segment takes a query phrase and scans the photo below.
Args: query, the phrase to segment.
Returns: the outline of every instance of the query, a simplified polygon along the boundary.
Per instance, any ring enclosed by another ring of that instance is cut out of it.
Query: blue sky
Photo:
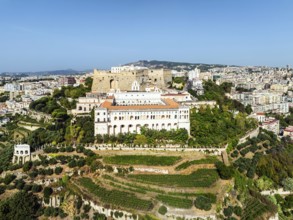
[[[105,68],[143,59],[150,60],[162,60],[243,65],[259,65],[278,66],[293,65],[293,0],[287,0],[126,0],[0,0],[0,72],[9,71],[34,71],[72,68],[79,70],[97,68]]]

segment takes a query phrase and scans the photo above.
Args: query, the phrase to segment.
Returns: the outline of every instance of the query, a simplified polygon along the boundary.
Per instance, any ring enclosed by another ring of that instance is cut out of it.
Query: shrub
[[[242,213],[242,208],[239,206],[235,206],[234,209],[234,213],[238,216],[240,217]]]
[[[25,162],[23,166],[23,171],[26,172],[30,170],[32,166],[32,162],[30,161],[26,162]]]
[[[53,192],[52,188],[50,187],[45,187],[43,193],[44,193],[44,197],[47,198],[51,197],[50,196]]]
[[[3,181],[5,185],[9,185],[16,177],[16,176],[12,174],[7,174],[9,175],[6,175],[4,179],[3,180]]]
[[[234,171],[232,167],[231,166],[227,166],[223,163],[222,162],[218,162],[214,165],[216,165],[216,167],[221,179],[231,179],[234,173]]]
[[[194,202],[195,207],[199,209],[207,211],[211,209],[212,206],[210,202],[210,199],[206,197],[202,196],[198,196]]]
[[[41,192],[42,190],[42,186],[37,184],[33,184],[32,187],[32,191],[35,192]]]
[[[5,187],[5,186],[0,185],[0,195],[4,193],[6,188]]]
[[[58,174],[62,173],[63,169],[62,167],[56,167],[55,170],[55,174],[60,175]]]
[[[233,207],[231,206],[226,207],[228,208],[224,208],[223,212],[225,216],[230,217],[233,213]]]
[[[167,212],[167,208],[164,206],[160,206],[159,210],[158,211],[161,215],[165,215]]]
[[[87,204],[83,206],[83,209],[85,213],[88,213],[90,211],[91,207],[91,206]]]

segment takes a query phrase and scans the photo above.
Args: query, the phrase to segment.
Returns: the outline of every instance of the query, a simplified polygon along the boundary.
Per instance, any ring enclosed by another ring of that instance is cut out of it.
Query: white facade
[[[281,93],[270,92],[266,90],[260,90],[256,91],[243,93],[236,93],[232,95],[233,99],[235,99],[239,101],[246,106],[247,105],[251,105],[253,110],[253,112],[257,113],[260,112],[270,112],[270,111],[283,114],[289,112],[289,103],[285,101],[285,99],[282,95]]]
[[[16,163],[23,163],[31,160],[31,158],[30,145],[26,144],[17,144],[19,145],[15,145],[14,148],[13,162]]]
[[[20,90],[20,88],[19,84],[11,83],[6,83],[4,86],[4,91],[12,92]]]
[[[131,65],[129,66],[125,66],[111,67],[111,72],[114,73],[120,73],[126,71],[133,71],[143,69],[147,69],[146,67],[142,67]]]
[[[280,133],[280,129],[279,120],[275,120],[277,119],[271,117],[267,118],[263,121],[261,126],[262,128],[273,132],[277,135]]]
[[[135,105],[160,105],[164,104],[161,99],[161,93],[159,92],[117,92],[119,93],[114,93],[114,100],[115,104],[120,106]]]
[[[78,100],[77,104],[76,102],[76,109],[71,112],[74,114],[81,114],[90,113],[94,108],[99,106],[101,104],[101,100],[99,98],[91,97],[80,97]]]
[[[119,133],[140,133],[140,129],[144,126],[150,129],[160,130],[165,129],[167,130],[183,128],[190,132],[189,109],[188,107],[181,106],[176,102],[170,99],[163,99],[157,94],[145,92],[130,92],[126,93],[118,93],[114,95],[116,103],[106,102],[102,103],[100,107],[96,108],[95,113],[95,135],[99,134],[104,135],[104,134],[115,135]],[[152,97],[150,103],[143,103],[148,101],[145,97]],[[131,96],[132,93],[138,95],[136,96]],[[143,102],[139,99],[144,97]],[[119,101],[117,105],[117,97]],[[123,97],[125,98],[123,103]]]
[[[193,70],[188,72],[188,80],[191,81],[195,79],[198,79],[199,78],[200,70],[196,68]]]
[[[254,112],[273,112],[283,114],[285,114],[289,112],[289,104],[288,102],[284,102],[282,103],[276,103],[264,105],[258,105],[252,106],[253,113]]]

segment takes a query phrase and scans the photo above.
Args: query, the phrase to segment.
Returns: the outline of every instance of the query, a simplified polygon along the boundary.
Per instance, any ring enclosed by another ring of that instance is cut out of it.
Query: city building
[[[267,90],[256,90],[252,92],[248,92],[236,93],[232,94],[232,98],[237,100],[239,101],[246,106],[250,104],[254,113],[263,112],[272,112],[284,114],[289,112],[289,104],[282,95],[281,93],[271,92]]]
[[[60,82],[58,83],[62,86],[66,86],[73,85],[77,82],[76,81],[74,77],[60,77],[58,82]]]
[[[289,136],[291,139],[293,136],[293,126],[289,126],[285,128],[283,132],[283,136]]]
[[[262,128],[273,132],[277,135],[279,135],[280,131],[280,129],[279,120],[276,119],[271,117],[267,117],[261,124],[260,127],[262,127]]]
[[[101,104],[101,100],[100,98],[92,97],[79,97],[79,98],[76,104],[76,109],[72,110],[72,112],[74,115],[77,114],[83,114],[90,113],[94,108],[99,106]]]

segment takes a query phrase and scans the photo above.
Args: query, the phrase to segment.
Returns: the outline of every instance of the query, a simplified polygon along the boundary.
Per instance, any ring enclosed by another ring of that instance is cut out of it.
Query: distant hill
[[[65,70],[58,70],[46,71],[28,72],[4,72],[0,74],[2,76],[30,76],[39,75],[37,76],[44,75],[67,75],[80,74],[86,72],[84,71],[79,71],[71,69],[67,69]]]
[[[209,64],[197,63],[177,62],[167,61],[149,60],[151,61],[145,60],[140,60],[140,61],[129,63],[124,65],[144,66],[142,67],[152,68],[156,69],[157,68],[162,68],[180,70],[191,70],[197,67],[198,68],[202,71],[205,71],[211,68],[220,67],[227,67],[227,65],[217,64]]]

